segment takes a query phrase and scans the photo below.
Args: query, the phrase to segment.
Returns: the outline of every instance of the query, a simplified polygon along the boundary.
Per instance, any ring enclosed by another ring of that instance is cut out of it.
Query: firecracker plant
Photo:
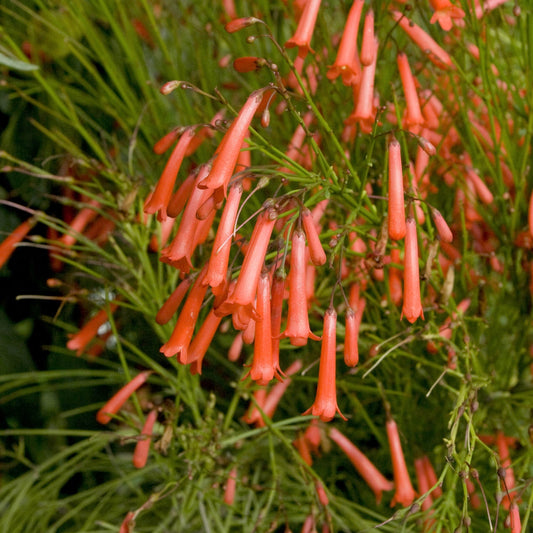
[[[441,532],[530,531],[533,502],[533,362],[533,177],[531,159],[533,127],[533,5],[514,0],[299,0],[213,1],[1,0],[0,103],[5,127],[1,135],[0,259],[2,284],[0,405],[1,415],[0,526],[5,532],[314,532],[410,531]]]

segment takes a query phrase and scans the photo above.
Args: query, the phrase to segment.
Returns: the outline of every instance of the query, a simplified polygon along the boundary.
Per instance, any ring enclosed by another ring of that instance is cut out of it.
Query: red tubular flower
[[[239,307],[243,307],[250,312],[252,311],[254,298],[256,294],[258,282],[273,228],[276,220],[276,211],[270,208],[263,211],[259,216],[256,222],[234,291],[220,307],[218,312],[225,314],[232,312]]]
[[[310,331],[306,293],[306,252],[305,235],[301,229],[298,229],[293,232],[290,265],[288,310],[287,317],[287,327],[282,337],[290,339],[290,343],[295,346],[302,346],[306,344],[309,337],[314,340],[320,340],[320,337],[316,336]]]
[[[24,221],[0,244],[0,268],[6,263],[15,249],[17,244],[23,240],[29,232],[36,222],[31,218]]]
[[[283,301],[285,293],[285,289],[286,281],[285,272],[280,269],[275,272],[273,276],[272,288],[271,311],[272,344],[272,353],[274,365],[281,373],[279,361],[279,350],[281,326],[282,321]]]
[[[402,310],[402,317],[405,316],[409,322],[414,323],[418,317],[424,318],[421,301],[418,256],[418,246],[416,224],[413,218],[409,217],[406,224],[407,228],[405,239],[404,266],[404,298]]]
[[[505,436],[502,431],[498,431],[496,437],[496,443],[500,460],[501,466],[505,471],[505,483],[503,488],[506,493],[502,501],[502,504],[505,509],[508,509],[513,500],[513,495],[512,491],[515,486],[515,478],[513,469],[511,465],[509,450]]]
[[[374,34],[374,13],[372,9],[369,9],[366,14],[363,31],[363,37],[362,41],[360,59],[362,65],[367,66],[371,65],[374,60],[374,55],[376,52],[374,42],[375,39]]]
[[[98,412],[96,416],[97,421],[102,424],[106,424],[110,422],[112,417],[110,415],[116,414],[133,393],[146,382],[152,371],[143,371],[125,385],[111,398],[108,401]]]
[[[132,461],[135,468],[143,468],[146,464],[148,457],[150,448],[152,431],[157,418],[157,410],[150,411],[146,418],[145,423],[140,434],[146,438],[138,441],[135,448]]]
[[[321,0],[308,0],[301,15],[297,28],[293,36],[284,45],[286,48],[297,47],[299,48],[299,55],[305,57],[309,51],[312,51],[310,44],[319,10],[321,2]]]
[[[153,214],[157,212],[160,220],[165,220],[167,217],[167,207],[170,200],[176,179],[187,149],[194,136],[194,130],[191,128],[187,128],[176,145],[151,196],[149,198],[144,207],[144,212],[148,214]]]
[[[433,216],[433,220],[435,224],[439,238],[442,242],[449,243],[453,242],[453,234],[451,230],[440,212],[434,208],[430,208]]]
[[[177,354],[181,364],[186,364],[187,360],[187,351],[193,335],[195,326],[204,297],[208,287],[202,283],[207,267],[205,267],[199,274],[182,309],[170,338],[161,348],[160,350],[167,358]]]
[[[341,448],[356,469],[374,493],[378,504],[380,503],[383,491],[389,491],[393,489],[394,485],[391,481],[387,480],[375,466],[348,438],[335,428],[332,428],[329,433],[330,438]]]
[[[233,33],[256,23],[262,23],[261,20],[254,17],[244,17],[242,18],[238,18],[231,21],[226,24],[225,29],[228,33]]]
[[[167,323],[175,313],[183,300],[192,282],[192,278],[188,276],[182,281],[181,281],[177,287],[167,299],[156,315],[155,319],[158,324],[163,325]]]
[[[136,512],[129,511],[126,515],[120,527],[119,532],[120,533],[131,533],[134,531],[135,523]]]
[[[482,202],[487,205],[491,205],[494,199],[493,195],[485,183],[477,173],[472,169],[467,169],[467,180],[472,184],[476,194],[480,200]]]
[[[225,207],[224,208],[214,241],[208,269],[204,282],[212,287],[217,287],[226,281],[232,238],[237,217],[239,205],[243,190],[241,183],[237,182],[230,189]]]
[[[334,65],[328,67],[327,77],[331,80],[335,79],[341,74],[344,85],[353,85],[356,81],[361,72],[361,68],[359,64],[359,59],[357,53],[357,37],[364,0],[354,0],[348,15]]]
[[[401,155],[401,148],[399,142],[394,138],[389,144],[389,165],[388,210],[388,226],[389,236],[393,239],[398,240],[404,238],[406,234],[404,195],[403,179]]]
[[[217,189],[222,187],[225,195],[227,186],[235,168],[243,142],[247,134],[252,120],[256,112],[262,101],[264,89],[260,89],[255,91],[251,94],[228,130],[220,144],[209,175],[198,185],[202,189]]]
[[[234,502],[236,490],[237,472],[236,466],[230,470],[228,476],[224,492],[224,503],[231,506]]]
[[[67,348],[70,350],[76,351],[76,355],[79,356],[83,353],[88,344],[96,337],[99,328],[108,321],[109,313],[113,314],[119,305],[115,302],[111,302],[109,305],[109,310],[106,308],[102,309],[91,318],[77,333],[70,336],[70,339],[67,343]]]
[[[364,298],[360,298],[355,312],[350,306],[346,312],[345,332],[344,355],[344,360],[346,365],[350,367],[356,366],[359,360],[358,342],[360,323],[361,325],[362,317],[366,305],[366,301]]]
[[[412,22],[401,13],[397,11],[392,11],[392,15],[394,19],[398,23],[411,39],[421,49],[424,54],[427,54],[429,59],[436,65],[442,68],[451,67],[453,66],[450,56],[437,44],[431,36],[421,28]]]
[[[324,316],[324,329],[322,339],[321,353],[318,380],[317,391],[314,403],[303,415],[310,413],[315,416],[319,416],[324,423],[334,418],[336,411],[346,421],[337,404],[336,391],[336,326],[337,312],[332,308],[328,308]]]
[[[181,184],[171,198],[166,209],[168,217],[176,218],[183,210],[194,188],[196,175],[192,173],[187,176],[187,177]]]
[[[465,12],[459,7],[451,3],[450,0],[430,0],[431,5],[435,11],[429,22],[432,24],[438,21],[442,29],[445,31],[451,30],[453,24],[452,19],[457,19],[462,20],[465,16]]]
[[[171,244],[161,251],[161,255],[160,260],[174,266],[185,273],[189,272],[192,267],[191,257],[194,251],[195,235],[200,222],[196,217],[196,213],[198,209],[213,192],[199,189],[197,185],[209,172],[209,165],[204,165],[200,169],[195,181],[195,186],[192,191],[188,201],[177,232]]]
[[[306,208],[302,212],[302,223],[303,229],[306,235],[309,249],[310,258],[314,265],[320,266],[324,264],[327,259],[326,254],[320,240],[317,228],[313,219],[312,212]]]
[[[68,247],[74,245],[78,238],[78,236],[98,214],[96,210],[100,205],[98,201],[93,199],[88,202],[88,206],[81,209],[69,224],[70,227],[64,235],[58,241]]]
[[[304,434],[300,434],[293,442],[293,444],[298,451],[301,457],[307,465],[312,466],[313,460],[310,452],[309,445],[306,439]]]
[[[354,122],[360,125],[361,130],[365,133],[371,133],[375,118],[374,105],[374,86],[377,61],[378,39],[374,39],[374,61],[368,66],[366,66],[362,69],[361,80],[356,92],[354,88],[354,99],[356,95],[356,105],[354,111],[347,120],[348,123]]]
[[[431,487],[428,480],[424,463],[424,457],[419,457],[414,460],[415,471],[417,479],[418,487],[418,491],[420,495],[427,493]],[[432,498],[430,493],[424,500],[421,505],[423,510],[427,510],[431,507],[432,503]]]
[[[253,359],[251,368],[249,372],[250,377],[259,385],[267,385],[274,377],[276,370],[273,364],[272,351],[271,312],[270,300],[271,296],[271,292],[270,281],[268,272],[263,272],[259,278],[257,288],[257,312],[258,316],[255,321],[256,325],[254,349]]]
[[[416,88],[415,80],[412,74],[406,54],[400,51],[397,56],[397,62],[406,102],[406,109],[403,121],[404,128],[411,132],[417,134],[420,130],[420,126],[425,122],[422,114],[419,100]]]
[[[505,527],[511,529],[510,533],[522,533],[522,529],[520,516],[519,509],[516,503],[511,503],[510,508],[509,514],[505,521]]]
[[[208,314],[197,333],[192,340],[187,350],[187,359],[186,364],[192,364],[191,369],[191,373],[196,374],[201,374],[203,360],[220,324],[222,317],[217,316],[212,308]]]
[[[416,495],[410,479],[404,457],[399,434],[395,421],[391,418],[386,421],[386,429],[391,453],[391,457],[393,465],[394,480],[396,491],[391,504],[393,507],[397,502],[405,507],[409,506],[414,500]]]
[[[261,68],[266,65],[265,59],[259,57],[251,56],[242,56],[244,57],[239,57],[234,60],[233,65],[234,69],[238,72],[242,73],[255,71]]]
[[[160,139],[154,144],[153,150],[155,154],[161,155],[167,151],[177,140],[181,132],[180,128],[174,128]]]

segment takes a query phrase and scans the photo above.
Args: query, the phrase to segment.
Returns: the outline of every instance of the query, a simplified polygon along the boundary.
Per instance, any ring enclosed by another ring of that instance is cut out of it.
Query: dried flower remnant
[[[97,413],[96,418],[98,422],[105,425],[111,421],[113,415],[117,413],[133,393],[146,382],[152,371],[143,371],[133,378],[125,385],[111,398],[108,401]]]

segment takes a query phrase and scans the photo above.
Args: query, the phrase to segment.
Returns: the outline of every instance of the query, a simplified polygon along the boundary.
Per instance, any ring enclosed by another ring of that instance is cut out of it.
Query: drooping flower
[[[114,395],[108,401],[98,412],[96,416],[97,421],[102,424],[106,424],[110,422],[112,418],[111,415],[116,414],[134,392],[147,381],[148,378],[152,371],[143,371],[133,378]]]
[[[314,340],[320,340],[320,338],[311,332],[309,324],[308,310],[306,294],[306,252],[305,233],[300,229],[293,231],[290,265],[288,310],[287,317],[287,326],[283,336],[290,339],[290,343],[295,346],[302,346],[307,344],[308,337]]]
[[[366,300],[363,298],[359,298],[357,306],[355,310],[348,306],[346,313],[345,326],[344,361],[346,365],[350,367],[356,366],[359,360],[359,352],[358,348],[359,330],[362,319],[362,317],[366,304]]]
[[[409,322],[414,323],[418,317],[424,318],[420,292],[420,280],[418,258],[418,245],[416,224],[414,218],[408,217],[406,224],[406,228],[404,260],[404,297],[402,311],[402,317],[405,316]]]
[[[406,234],[404,195],[403,177],[401,155],[401,148],[399,142],[394,138],[389,144],[389,164],[388,209],[388,226],[389,236],[393,239],[398,240],[404,238]]]
[[[345,421],[346,419],[340,410],[337,403],[336,388],[336,326],[337,314],[335,310],[331,307],[326,310],[324,317],[324,329],[322,339],[320,363],[317,390],[315,400],[313,404],[304,414],[310,414],[320,417],[323,422],[331,421],[337,412]]]
[[[374,13],[372,9],[369,9],[366,14],[363,30],[363,37],[362,41],[360,58],[362,66],[369,66],[374,60],[374,55],[376,51],[374,43],[375,39],[374,32]]]
[[[343,434],[335,428],[331,428],[329,432],[330,437],[343,451],[356,469],[374,493],[378,504],[380,503],[383,491],[391,491],[394,487],[394,483],[386,479],[383,475],[367,457]]]
[[[76,351],[76,355],[80,356],[84,351],[88,345],[96,336],[100,327],[109,320],[109,313],[113,314],[119,304],[115,302],[111,302],[109,305],[109,309],[107,308],[102,309],[95,314],[77,333],[70,336],[70,339],[67,343],[67,348],[70,350]]]
[[[190,344],[187,350],[187,359],[186,364],[191,364],[191,374],[201,374],[203,360],[212,341],[217,331],[223,317],[217,316],[212,308],[211,309]]]
[[[146,464],[148,457],[150,448],[152,431],[158,415],[157,410],[153,409],[148,413],[140,435],[145,437],[138,441],[135,448],[132,461],[135,468],[143,468]]]
[[[0,269],[6,263],[12,254],[16,247],[16,245],[24,239],[36,222],[31,218],[24,221],[0,244]]]
[[[191,285],[193,278],[188,276],[180,282],[176,288],[163,304],[156,315],[155,319],[158,324],[163,325],[167,323],[175,313],[183,300]]]
[[[319,266],[324,265],[327,259],[326,254],[320,240],[319,234],[311,212],[310,210],[306,208],[302,212],[302,226],[307,238],[310,258],[314,265]]]
[[[406,108],[403,120],[403,124],[404,128],[413,133],[417,134],[424,121],[416,88],[415,80],[411,71],[406,53],[400,52],[397,56],[397,62],[406,102]]]
[[[308,52],[312,50],[310,45],[317,17],[321,2],[321,0],[307,0],[299,20],[297,28],[294,34],[284,45],[287,48],[298,47],[299,51],[299,56],[305,57]]]
[[[451,230],[440,212],[436,208],[432,208],[431,211],[433,219],[439,238],[442,242],[449,243],[453,242],[453,234]]]
[[[70,247],[74,245],[83,231],[92,220],[98,215],[98,211],[96,209],[100,207],[100,204],[96,199],[91,199],[86,207],[82,208],[70,222],[68,230],[65,233],[59,240],[59,242],[67,247]]]
[[[394,481],[396,491],[390,506],[393,506],[398,502],[405,507],[409,506],[415,498],[416,494],[412,486],[405,460],[401,444],[398,428],[396,422],[390,417],[386,422],[386,428],[390,449],[393,467]]]
[[[364,0],[354,0],[348,15],[334,65],[328,67],[327,77],[331,80],[335,79],[341,74],[344,85],[353,85],[361,73],[361,69],[357,52],[357,37]]]

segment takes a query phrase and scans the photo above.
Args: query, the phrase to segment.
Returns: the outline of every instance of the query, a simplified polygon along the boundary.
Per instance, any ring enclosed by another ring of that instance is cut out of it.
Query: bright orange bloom
[[[366,305],[366,301],[364,298],[360,298],[355,311],[349,306],[346,312],[345,331],[344,356],[345,364],[350,367],[356,366],[359,360],[358,342],[359,334],[359,330],[364,310]]]
[[[288,310],[287,317],[287,327],[282,337],[289,338],[292,345],[297,346],[302,346],[306,344],[309,337],[314,340],[320,340],[320,337],[316,336],[310,331],[306,293],[306,252],[305,235],[301,229],[293,231],[290,265]]]
[[[108,321],[109,313],[113,314],[119,305],[115,302],[111,302],[109,305],[109,310],[106,308],[100,310],[75,334],[70,335],[70,339],[67,343],[67,348],[70,350],[75,350],[77,356],[80,356],[84,351],[87,346],[96,336],[100,327]]]
[[[388,226],[389,236],[393,239],[397,240],[405,238],[406,232],[403,177],[402,167],[401,150],[399,142],[394,138],[389,144],[389,166],[388,170],[389,176],[388,199]]]
[[[305,208],[302,212],[302,226],[307,238],[310,258],[314,265],[319,266],[325,264],[327,259],[326,254],[320,240],[319,234],[311,212],[309,209]]]
[[[321,0],[307,0],[303,11],[299,20],[297,28],[294,34],[284,45],[286,48],[297,47],[299,48],[299,55],[305,57],[309,51],[312,51],[310,44],[319,10],[321,2]]]
[[[253,359],[251,368],[249,372],[250,378],[260,385],[267,385],[273,378],[276,372],[273,362],[272,353],[271,310],[270,302],[271,294],[271,289],[269,276],[268,272],[262,272],[259,278],[257,288],[257,299],[256,310],[258,316],[255,321],[256,327]]]
[[[174,128],[160,139],[154,144],[153,150],[155,154],[161,155],[167,151],[177,140],[181,132],[180,128]]]
[[[138,441],[135,448],[133,456],[133,465],[137,468],[143,468],[146,464],[148,457],[150,448],[152,431],[158,415],[157,410],[153,409],[148,414],[141,432],[141,435],[146,437],[143,439]]]
[[[391,481],[387,480],[369,459],[343,434],[335,428],[332,428],[329,433],[330,438],[340,447],[374,493],[378,504],[380,503],[383,491],[389,491],[393,489],[394,485]]]
[[[403,120],[403,124],[404,128],[413,133],[418,133],[424,121],[416,88],[415,80],[412,74],[406,54],[402,52],[397,54],[397,62],[406,102],[406,108]]]
[[[272,285],[271,312],[272,346],[272,354],[275,367],[279,369],[280,368],[279,359],[279,349],[283,307],[283,303],[285,292],[286,279],[285,272],[281,270],[275,270],[273,277]]]
[[[441,27],[444,31],[448,31],[453,27],[452,19],[463,19],[465,16],[465,12],[459,7],[455,5],[449,0],[430,0],[430,4],[436,10],[429,22],[432,24],[438,21]]]
[[[111,398],[108,401],[98,412],[96,416],[97,421],[102,424],[106,424],[110,422],[112,417],[110,415],[116,414],[133,393],[146,382],[152,371],[143,371],[131,380],[125,385]]]
[[[187,202],[194,188],[196,175],[193,171],[187,177],[180,185],[177,190],[172,196],[168,204],[166,209],[168,217],[176,218],[181,213]]]
[[[217,189],[222,187],[225,195],[227,187],[236,165],[242,145],[247,134],[252,120],[256,112],[262,101],[264,89],[259,89],[250,94],[246,102],[241,109],[237,117],[230,126],[220,144],[209,174],[198,186],[202,189]]]
[[[161,348],[160,350],[167,358],[177,354],[181,364],[187,364],[188,355],[187,351],[193,335],[196,323],[205,294],[207,290],[207,286],[203,284],[203,279],[205,275],[207,266],[199,273],[182,309],[170,338]]]
[[[424,54],[427,54],[429,59],[436,65],[442,68],[452,67],[453,65],[451,58],[435,41],[431,36],[421,28],[415,24],[398,11],[392,11],[392,15],[394,19],[402,28],[413,41],[421,49]]]
[[[323,422],[331,421],[337,412],[346,421],[337,404],[336,389],[336,328],[337,312],[332,308],[328,308],[324,316],[324,331],[323,331],[319,372],[317,390],[315,400],[313,404],[304,414],[310,414],[320,417]]]
[[[155,319],[158,324],[163,325],[167,323],[175,313],[183,300],[192,282],[192,278],[188,276],[182,281],[181,281],[177,287],[167,299],[162,306],[156,315]]]
[[[362,41],[360,59],[362,65],[367,66],[371,65],[374,60],[374,54],[376,53],[374,41],[375,41],[374,32],[374,13],[372,9],[369,9],[366,14],[363,31],[363,37]]]
[[[208,314],[190,344],[187,351],[187,364],[191,364],[191,373],[196,374],[201,374],[203,360],[212,341],[217,331],[223,317],[217,316],[213,308]]]
[[[335,79],[341,74],[344,85],[353,85],[361,73],[361,69],[357,52],[357,37],[362,11],[364,4],[364,0],[354,0],[348,15],[343,33],[334,64],[328,68],[327,77],[331,80]]]
[[[413,218],[409,217],[406,222],[407,230],[405,240],[404,265],[404,298],[402,310],[402,317],[405,316],[409,322],[413,323],[420,316],[424,319],[423,311],[421,302],[419,269],[418,258],[418,246],[416,224]]]
[[[173,151],[153,192],[144,206],[144,212],[148,214],[153,214],[157,212],[160,220],[165,220],[167,217],[167,207],[172,195],[172,193],[177,176],[185,155],[186,150],[194,135],[194,129],[188,127],[181,137]]]
[[[214,241],[208,269],[204,282],[212,287],[219,287],[226,279],[232,239],[233,234],[238,212],[240,200],[242,195],[243,189],[241,183],[235,183],[230,189],[225,207],[222,213],[221,218]]]
[[[393,465],[394,480],[396,491],[391,504],[393,507],[397,502],[405,507],[409,506],[414,500],[416,495],[410,479],[404,457],[399,434],[395,421],[391,418],[386,421],[386,429],[391,453],[391,457]]]
[[[17,244],[21,242],[35,224],[33,217],[24,221],[0,244],[0,268],[6,263],[15,249]]]

